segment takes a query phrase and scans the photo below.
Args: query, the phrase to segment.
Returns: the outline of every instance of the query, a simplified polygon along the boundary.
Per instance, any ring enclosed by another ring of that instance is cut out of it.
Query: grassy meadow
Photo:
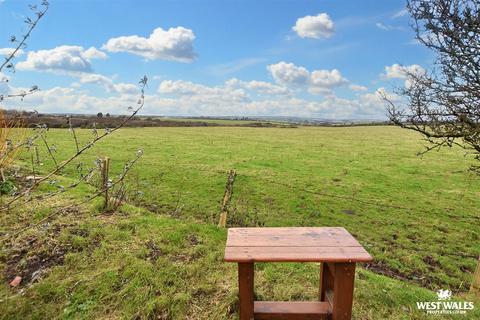
[[[357,274],[354,305],[354,319],[422,319],[426,316],[416,310],[415,301],[436,301],[436,289],[451,289],[458,299],[465,300],[480,249],[479,209],[480,179],[467,171],[472,162],[460,149],[446,149],[419,157],[416,153],[422,150],[424,143],[417,134],[396,127],[341,127],[259,128],[236,127],[154,128],[125,128],[100,142],[81,160],[90,167],[97,156],[111,156],[111,176],[119,175],[125,162],[134,157],[140,147],[145,154],[130,174],[128,182],[131,190],[143,192],[118,212],[107,215],[98,212],[99,201],[60,214],[57,218],[24,232],[0,254],[0,268],[6,280],[1,288],[0,318],[17,319],[23,318],[154,319],[233,319],[237,317],[236,266],[222,261],[226,230],[216,227],[227,174],[230,169],[238,171],[228,218],[228,226],[343,226],[355,236],[375,258],[375,263],[359,267]],[[256,293],[259,300],[315,300],[318,294],[318,264],[256,264]],[[32,218],[40,221],[53,207],[82,200],[92,187],[82,186],[69,193],[19,209],[13,209],[11,215],[0,217],[6,233]],[[56,145],[56,156],[60,161],[75,150],[70,131],[61,129],[49,130],[48,140]],[[28,279],[39,269],[38,276],[20,290],[8,288],[8,280],[20,272]],[[75,165],[71,165],[59,180],[67,185],[77,175]],[[80,141],[86,142],[91,136],[91,130],[76,130]],[[45,171],[52,165],[45,154],[40,154],[45,163],[40,170]],[[40,269],[34,261],[47,260]],[[478,308],[472,319],[480,316]]]

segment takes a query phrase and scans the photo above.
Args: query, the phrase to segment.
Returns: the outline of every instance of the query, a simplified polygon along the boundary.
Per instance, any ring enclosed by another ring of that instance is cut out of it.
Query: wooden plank
[[[322,263],[320,267],[320,282],[319,301],[324,301],[328,302],[331,306],[333,302],[333,297],[334,277],[333,272],[331,268],[332,264],[326,263]]]
[[[337,263],[335,267],[332,310],[332,320],[351,320],[353,297],[354,286],[355,268],[355,263]]]
[[[225,252],[225,261],[230,262],[369,262],[373,260],[369,253],[363,247],[226,247]]]
[[[239,293],[239,308],[240,320],[254,320],[254,263],[239,263],[238,266]]]
[[[255,301],[254,305],[255,315],[255,320],[269,319],[286,320],[311,320],[328,319],[329,310],[329,305],[325,302],[282,302],[260,301]]]
[[[268,246],[284,246],[293,247],[298,246],[302,247],[315,246],[322,246],[326,247],[331,246],[335,247],[350,246],[361,246],[355,238],[343,228],[331,227],[318,228],[304,227],[298,228],[230,228],[228,232],[227,246],[259,246],[263,247]]]
[[[235,181],[236,175],[236,171],[234,170],[230,170],[227,180],[224,193],[224,197],[222,203],[220,216],[218,226],[220,227],[224,227],[226,226],[228,210],[229,203],[230,203],[233,191],[233,185]]]

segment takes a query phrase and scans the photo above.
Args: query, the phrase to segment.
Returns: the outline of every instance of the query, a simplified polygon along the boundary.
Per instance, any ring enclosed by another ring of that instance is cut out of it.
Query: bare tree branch
[[[130,116],[125,118],[119,125],[112,129],[106,129],[103,134],[95,136],[92,140],[82,147],[75,153],[67,159],[58,164],[56,168],[40,179],[36,180],[30,187],[16,195],[6,202],[4,206],[0,207],[0,212],[3,211],[8,210],[11,205],[21,198],[29,194],[39,185],[43,182],[49,180],[53,176],[58,173],[71,162],[82,154],[87,150],[94,146],[97,142],[114,132],[121,128],[137,114],[141,110],[144,105],[145,101],[145,89],[148,80],[145,75],[139,82],[140,86],[140,97],[137,103],[139,105],[135,108],[133,107],[129,107],[129,110],[133,111]],[[48,149],[48,143],[47,146]]]
[[[405,87],[399,89],[399,94],[405,99],[401,102],[393,101],[384,94],[383,98],[387,105],[388,115],[393,124],[421,133],[431,146],[426,148],[426,152],[444,147],[460,146],[468,151],[473,151],[475,159],[480,160],[480,2],[465,0],[408,0],[407,8],[413,20],[412,25],[418,41],[436,53],[437,57],[434,68],[428,72],[414,72],[404,68],[407,79]]]
[[[26,24],[29,25],[29,28],[17,45],[11,54],[6,57],[4,62],[0,66],[0,72],[5,68],[9,69],[13,68],[13,64],[11,62],[15,57],[19,50],[23,48],[26,44],[27,39],[30,37],[31,33],[35,28],[40,19],[44,16],[47,11],[49,7],[48,1],[44,0],[41,4],[44,10],[39,10],[37,11],[35,6],[31,6],[31,8],[35,13],[36,18],[33,20],[27,17],[25,21]],[[11,38],[11,42],[17,42],[16,37],[12,36]]]

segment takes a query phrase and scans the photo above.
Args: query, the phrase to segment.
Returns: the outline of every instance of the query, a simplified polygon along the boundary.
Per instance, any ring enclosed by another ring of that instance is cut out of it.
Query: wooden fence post
[[[35,162],[38,166],[40,164],[40,160],[38,148],[37,146],[34,146],[35,158]]]
[[[480,255],[478,259],[476,269],[473,276],[473,280],[471,285],[470,292],[480,297]]]
[[[109,169],[110,159],[109,157],[105,157],[102,161],[101,166],[102,190],[103,188],[104,190],[104,210],[108,209],[109,201],[109,184],[108,186],[109,180]]]
[[[233,191],[233,186],[235,179],[236,175],[236,171],[234,170],[230,170],[227,180],[223,199],[221,209],[220,217],[219,221],[218,226],[223,227],[225,227],[227,218],[228,206],[230,202]]]

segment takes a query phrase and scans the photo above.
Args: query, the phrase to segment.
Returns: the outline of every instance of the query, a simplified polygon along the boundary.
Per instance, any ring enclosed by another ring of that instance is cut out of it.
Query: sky
[[[356,0],[324,1],[202,1],[51,0],[49,9],[32,34],[27,47],[15,58],[16,72],[0,74],[0,79],[9,79],[0,83],[0,94],[13,93],[38,84],[40,91],[23,99],[5,99],[1,107],[56,113],[97,113],[126,114],[128,106],[139,98],[138,81],[145,74],[149,79],[146,91],[146,103],[141,114],[172,116],[290,116],[329,119],[385,119],[385,106],[379,95],[384,92],[393,99],[401,99],[393,92],[407,84],[404,69],[423,72],[433,65],[434,55],[415,40],[404,1],[360,1]],[[0,56],[11,53],[10,35],[22,35],[26,28],[22,20],[29,12],[28,4],[36,1],[0,0]]]

